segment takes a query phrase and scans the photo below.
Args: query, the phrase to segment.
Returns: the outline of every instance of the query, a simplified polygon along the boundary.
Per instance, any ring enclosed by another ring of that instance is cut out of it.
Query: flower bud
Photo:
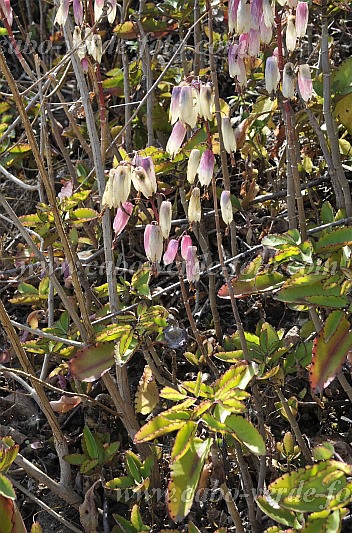
[[[179,119],[181,123],[190,125],[189,126],[193,129],[196,125],[198,117],[197,106],[197,100],[195,100],[195,93],[192,89],[192,87],[187,85],[182,87],[180,92],[179,115]]]
[[[212,150],[208,149],[203,152],[201,157],[198,169],[198,174],[199,180],[202,185],[207,187],[210,183],[212,179],[213,175],[215,162],[215,158]]]
[[[172,205],[170,201],[163,201],[160,206],[159,217],[159,222],[161,229],[163,238],[166,239],[169,237],[170,232],[171,228],[172,216]]]
[[[150,179],[147,174],[144,168],[139,166],[132,169],[132,181],[135,188],[137,192],[141,192],[146,198],[150,198],[154,193],[154,189]]]
[[[82,71],[86,74],[88,73],[89,67],[89,63],[87,58],[85,55],[85,57],[81,59],[81,65]]]
[[[186,234],[186,235],[183,236],[181,240],[181,254],[182,258],[186,260],[187,256],[187,251],[188,247],[192,246],[192,240],[190,236]]]
[[[102,40],[100,35],[98,34],[93,34],[91,43],[90,44],[90,52],[92,57],[99,63],[101,62],[102,54]]]
[[[123,231],[127,224],[129,220],[133,210],[133,206],[130,202],[126,202],[122,204],[122,205],[117,211],[113,223],[113,228],[117,237],[121,232]]]
[[[200,194],[200,190],[197,186],[192,190],[191,197],[189,202],[188,211],[188,219],[190,223],[199,222],[200,222],[201,218],[201,209]]]
[[[186,265],[186,276],[189,283],[197,282],[200,278],[200,267],[197,254],[197,248],[194,246],[190,246],[187,248]]]
[[[267,57],[265,69],[265,79],[266,89],[269,94],[276,92],[280,79],[280,74],[277,60],[275,56]]]
[[[232,222],[233,218],[233,212],[231,200],[231,195],[230,191],[227,190],[223,190],[221,196],[220,201],[221,215],[223,220],[226,225],[228,225]]]
[[[181,146],[185,137],[186,133],[186,127],[182,122],[178,121],[174,126],[166,147],[166,152],[168,152],[171,158],[174,158]]]
[[[98,22],[101,17],[103,14],[105,0],[95,0],[94,9],[94,14],[95,22]]]
[[[73,10],[75,23],[79,26],[81,26],[83,22],[83,8],[81,0],[73,0]]]
[[[294,22],[295,17],[291,15],[289,15],[287,20],[286,35],[286,46],[288,51],[291,52],[295,50],[296,48],[296,43],[297,37],[296,30]]]
[[[312,96],[313,88],[310,69],[308,64],[299,65],[298,78],[298,82],[299,90],[302,98],[306,103]]]
[[[187,181],[192,184],[193,184],[197,173],[200,161],[200,150],[198,149],[192,149],[189,158],[187,168]]]
[[[236,143],[235,134],[233,129],[231,125],[231,122],[229,117],[222,117],[221,122],[221,127],[223,139],[224,147],[227,153],[231,154],[231,153],[236,151]]]
[[[287,63],[284,67],[283,75],[282,90],[283,96],[286,98],[293,98],[294,96],[294,73],[293,69],[294,67],[292,63]]]
[[[109,0],[108,5],[109,5],[108,16],[108,22],[111,24],[115,21],[117,9],[117,4],[116,0]]]
[[[200,88],[200,94],[199,98],[200,108],[200,116],[204,118],[206,120],[211,121],[213,117],[212,114],[211,110],[212,98],[212,89],[210,85],[206,85],[202,84]]]
[[[303,1],[302,2],[298,2],[296,10],[296,33],[298,38],[301,38],[305,36],[307,28],[309,14],[309,10],[308,3]]]
[[[237,33],[241,34],[244,33],[248,33],[251,28],[251,8],[250,3],[246,0],[240,0],[239,3],[237,13]]]
[[[55,17],[54,24],[58,24],[62,26],[65,25],[68,16],[69,8],[69,0],[60,0],[60,4],[57,12]],[[5,12],[5,14],[7,19],[8,19],[8,17]]]
[[[163,256],[163,261],[165,265],[167,265],[171,264],[175,260],[177,253],[179,244],[178,240],[174,239],[171,239],[168,244],[167,248]]]
[[[180,100],[181,86],[174,86],[172,91],[170,108],[169,113],[169,118],[172,125],[178,121],[179,117],[179,110]]]
[[[148,233],[149,238],[148,249],[149,254],[146,252],[149,261],[153,263],[161,261],[162,254],[163,250],[163,239],[161,230],[160,226],[152,224],[154,225],[149,225],[150,229]]]

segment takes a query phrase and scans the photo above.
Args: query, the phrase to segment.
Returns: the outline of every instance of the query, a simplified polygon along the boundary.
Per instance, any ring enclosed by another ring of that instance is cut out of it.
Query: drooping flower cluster
[[[172,158],[177,154],[185,138],[187,127],[194,129],[200,120],[212,120],[213,116],[212,107],[212,86],[201,83],[191,83],[183,82],[179,85],[174,87],[172,91],[170,110],[170,121],[173,126],[173,130],[166,146],[166,150]]]

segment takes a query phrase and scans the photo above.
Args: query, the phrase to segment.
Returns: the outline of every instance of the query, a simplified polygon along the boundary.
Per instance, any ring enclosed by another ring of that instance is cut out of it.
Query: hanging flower
[[[174,158],[181,146],[184,140],[186,133],[186,126],[182,122],[178,121],[174,126],[166,147],[166,152],[168,152],[171,158]]]
[[[186,259],[187,257],[187,250],[189,246],[192,246],[192,240],[190,236],[186,234],[186,235],[183,236],[181,240],[181,255],[183,259]]]
[[[172,92],[171,97],[171,101],[169,113],[169,118],[172,125],[176,123],[179,118],[179,110],[180,102],[181,86],[174,86]]]
[[[308,3],[306,2],[298,2],[296,10],[296,33],[298,38],[300,38],[304,37],[306,33],[309,15],[309,10]]]
[[[154,188],[151,181],[144,168],[140,166],[136,166],[132,171],[131,175],[133,184],[136,191],[141,193],[146,198],[150,198],[154,193]]]
[[[233,220],[233,212],[231,200],[231,195],[230,191],[226,190],[222,192],[220,200],[221,215],[223,220],[226,225],[229,225]]]
[[[265,79],[266,89],[269,94],[276,92],[280,79],[280,75],[277,58],[275,56],[267,57],[265,68]]]
[[[204,118],[206,120],[211,121],[213,117],[212,114],[211,110],[212,96],[212,89],[210,85],[206,85],[202,84],[200,88],[200,94],[199,98],[200,108],[200,116]]]
[[[250,4],[251,12],[251,29],[255,30],[259,30],[260,21],[262,16],[263,10],[263,0],[252,0]]]
[[[193,129],[196,125],[198,117],[197,100],[195,100],[195,93],[190,85],[182,86],[179,99],[179,119],[181,123],[190,125],[189,126]]]
[[[94,59],[99,63],[101,62],[102,54],[102,40],[100,35],[98,34],[93,34],[91,43],[90,44],[90,53],[93,58]]]
[[[150,224],[146,226],[144,243],[145,245],[145,250],[148,260],[153,263],[158,262],[161,260],[163,248],[163,239],[161,230],[160,226],[154,224]]]
[[[10,0],[0,0],[0,5],[2,9],[3,13],[6,18],[7,22],[10,25],[8,26],[12,26],[13,20],[13,12],[11,7]]]
[[[189,202],[188,211],[188,219],[190,223],[191,224],[196,222],[200,222],[201,218],[201,209],[200,192],[200,188],[196,187],[192,190],[191,197]]]
[[[248,33],[251,28],[252,23],[250,2],[247,0],[239,0],[239,3],[237,13],[237,33],[241,34],[244,33]]]
[[[208,149],[203,152],[201,157],[198,169],[198,174],[199,180],[202,185],[207,187],[210,183],[212,179],[214,170],[215,161],[215,157],[212,150]]]
[[[74,29],[72,41],[73,41],[73,45],[76,49],[77,46],[77,54],[80,60],[81,60],[85,57],[86,53],[86,46],[84,42],[83,43],[81,33],[81,29],[79,26],[75,26],[75,29]]]
[[[239,0],[229,0],[228,17],[229,33],[231,33],[235,31],[237,34],[237,13],[239,2]]]
[[[174,239],[171,239],[168,244],[167,248],[163,256],[163,261],[165,265],[167,265],[171,264],[175,260],[177,253],[179,244],[178,240]]]
[[[115,232],[116,236],[120,235],[125,228],[129,220],[133,210],[133,206],[130,202],[126,202],[122,204],[122,205],[117,211],[113,223],[113,228]]]
[[[98,22],[102,16],[103,15],[104,7],[105,0],[95,0],[94,9],[94,14],[95,22]]]
[[[198,170],[201,155],[199,149],[192,149],[189,158],[187,168],[187,181],[191,184],[193,184]]]
[[[286,63],[283,73],[282,92],[284,97],[286,98],[290,98],[290,99],[294,97],[294,71],[293,69],[294,67],[292,63]]]
[[[289,52],[293,52],[296,48],[296,43],[297,37],[296,28],[294,22],[295,17],[291,15],[290,15],[287,20],[286,35],[286,45],[287,49]]]
[[[200,278],[200,267],[198,258],[197,253],[197,248],[194,246],[190,246],[187,248],[186,265],[186,276],[189,283],[197,282]]]
[[[248,52],[251,57],[256,57],[259,55],[260,51],[260,31],[258,30],[251,29],[249,33],[249,41]]]
[[[272,26],[266,26],[264,19],[264,15],[263,15],[260,22],[260,38],[261,42],[265,44],[269,44],[271,42],[272,38]]]
[[[224,145],[224,147],[227,153],[231,154],[231,153],[236,151],[236,143],[235,134],[233,129],[231,125],[231,122],[229,117],[222,117],[221,122],[221,127]]]
[[[109,174],[109,178],[107,183],[105,189],[102,200],[102,204],[110,208],[115,207],[119,207],[127,201],[130,192],[131,184],[131,171],[129,166],[119,165],[119,166],[110,170]]]
[[[108,4],[109,8],[108,13],[108,21],[111,25],[115,20],[117,11],[117,1],[115,0],[108,0]]]
[[[73,0],[73,10],[75,23],[79,26],[81,26],[83,22],[83,8],[81,0]]]
[[[168,238],[170,233],[172,220],[172,205],[170,201],[163,201],[160,206],[159,215],[159,223],[160,225],[163,238],[166,239]]]
[[[312,97],[313,87],[310,69],[308,64],[300,64],[298,72],[298,84],[300,93],[302,98],[306,102]]]
[[[136,155],[133,160],[133,164],[138,167],[142,167],[145,171],[150,181],[152,187],[153,193],[156,193],[157,189],[157,184],[154,164],[153,159],[149,156],[143,157],[145,156]]]
[[[60,0],[60,2],[58,10],[55,17],[54,24],[56,23],[62,26],[65,24],[68,16],[69,8],[69,0]]]

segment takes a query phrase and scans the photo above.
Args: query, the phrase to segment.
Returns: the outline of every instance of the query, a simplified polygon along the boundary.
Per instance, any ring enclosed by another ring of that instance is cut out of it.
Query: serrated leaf
[[[168,386],[167,386],[162,389],[160,393],[160,397],[174,401],[184,400],[187,396],[187,395],[179,391]]]
[[[115,340],[120,338],[126,331],[126,325],[120,325],[114,324],[108,326],[98,333],[97,333],[96,337],[96,341],[99,342],[106,342]]]
[[[129,521],[120,515],[116,514],[113,514],[113,517],[118,525],[120,529],[119,528],[119,533],[138,533],[138,532]]]
[[[151,369],[147,364],[144,369],[143,374],[139,383],[136,394],[135,401],[135,406],[136,412],[140,413],[144,415],[150,414],[159,402],[159,394],[157,385]]]
[[[27,533],[27,532],[20,514],[14,501],[13,500],[0,495],[0,506],[1,528],[1,533]]]
[[[34,522],[36,523],[33,523],[31,528],[30,533],[43,533],[43,531],[41,526],[38,522]]]
[[[326,307],[337,308],[343,307],[347,305],[347,298],[340,294],[341,290],[340,285],[336,284],[329,286],[323,285],[328,279],[325,274],[309,274],[294,276],[283,285],[275,296],[275,299],[287,303],[308,305],[312,304]]]
[[[95,469],[99,462],[99,460],[98,459],[95,459],[91,460],[87,460],[83,462],[81,466],[80,471],[83,474],[88,474],[93,470]]]
[[[148,442],[146,441],[152,440],[161,436],[179,429],[184,425],[185,421],[190,418],[190,414],[184,411],[183,412],[183,418],[181,418],[182,414],[179,412],[174,412],[174,418],[162,416],[166,413],[157,416],[150,421],[141,428],[137,433],[134,438],[134,443]]]
[[[72,223],[76,225],[85,223],[98,218],[99,214],[98,212],[91,208],[79,208],[71,212]]]
[[[330,252],[342,249],[344,246],[352,244],[352,228],[348,227],[344,227],[340,228],[336,228],[322,236],[315,245],[315,251],[318,253]]]
[[[183,520],[188,513],[192,505],[201,472],[205,461],[209,453],[213,440],[210,438],[203,440],[199,438],[193,438],[189,448],[185,454],[178,460],[173,463],[171,467],[171,478],[168,487],[168,511],[171,519],[175,522]],[[184,497],[185,488],[187,488],[187,497]]]
[[[337,310],[330,313],[321,332],[315,338],[313,344],[313,355],[309,375],[310,384],[312,389],[315,393],[319,393],[329,385],[341,368],[348,352],[352,346],[352,331],[350,331],[350,324],[343,312]]]
[[[280,508],[278,504],[273,500],[266,497],[260,496],[255,499],[260,509],[268,516],[277,522],[286,526],[293,527],[295,522],[295,516],[294,512],[289,510]]]
[[[150,528],[144,525],[143,522],[141,514],[139,508],[137,504],[134,504],[131,511],[131,520],[130,518],[131,523],[136,530],[136,531],[140,532],[145,531],[150,531]]]
[[[190,446],[196,430],[197,428],[197,423],[192,421],[187,421],[181,428],[178,432],[175,438],[174,444],[171,453],[171,460],[176,461],[182,457],[186,453]]]
[[[150,299],[151,297],[149,286],[150,276],[150,271],[151,269],[149,263],[145,263],[144,265],[133,274],[131,282],[131,288],[135,291],[140,295]]]
[[[249,296],[276,289],[282,285],[287,278],[278,272],[270,273],[263,272],[250,279],[243,279],[241,275],[230,281],[232,285],[235,297],[238,298]],[[218,296],[221,298],[229,298],[229,290],[227,284],[225,284],[219,289]]]
[[[90,382],[95,381],[101,377],[114,363],[114,343],[98,343],[79,350],[69,362],[70,370],[74,377],[82,381]]]
[[[140,460],[137,455],[130,451],[127,451],[125,455],[126,467],[129,475],[134,479],[136,483],[141,483],[142,481],[141,471],[140,470],[142,466],[142,462]]]
[[[313,457],[315,461],[320,461],[327,460],[332,458],[335,452],[334,447],[330,442],[325,442],[319,445],[318,445],[313,448]]]
[[[81,465],[87,460],[87,456],[83,454],[68,454],[63,457],[65,461],[69,463],[69,464],[76,465],[80,466]]]
[[[266,455],[266,450],[265,443],[263,439],[257,429],[247,420],[243,417],[239,415],[232,414],[226,418],[225,424],[232,430],[234,437],[241,442],[253,453],[257,455]]]

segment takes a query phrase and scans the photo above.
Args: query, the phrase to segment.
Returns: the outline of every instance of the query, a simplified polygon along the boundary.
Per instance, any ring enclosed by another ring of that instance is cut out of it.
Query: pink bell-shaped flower
[[[221,122],[221,127],[223,139],[224,147],[227,153],[231,154],[231,153],[236,151],[236,143],[235,134],[233,129],[231,125],[231,122],[229,117],[222,117]]]
[[[201,185],[207,187],[210,183],[212,179],[214,170],[215,161],[215,157],[211,149],[206,149],[203,153],[201,157],[198,169],[198,175]]]
[[[226,225],[228,225],[232,222],[233,218],[233,212],[231,200],[231,195],[230,191],[226,190],[224,190],[221,194],[220,201],[221,215],[223,220]]]
[[[190,236],[186,234],[186,235],[183,236],[181,240],[181,254],[182,258],[186,260],[187,256],[187,250],[189,246],[192,246],[192,240]]]
[[[229,33],[236,32],[237,34],[237,12],[238,8],[239,0],[229,0],[228,15],[228,16]]]
[[[262,16],[263,10],[263,0],[252,0],[250,4],[251,10],[251,29],[255,30],[259,30],[260,21]]]
[[[187,168],[187,181],[191,184],[193,184],[198,170],[201,155],[199,149],[192,149],[189,158]]]
[[[168,152],[171,158],[174,158],[181,146],[184,140],[186,133],[186,126],[182,122],[178,121],[174,126],[166,147],[166,152]]]
[[[58,10],[55,17],[54,24],[56,23],[62,26],[65,24],[68,16],[69,8],[69,0],[60,0],[60,2]]]
[[[297,35],[296,31],[295,22],[294,24],[295,17],[291,15],[287,17],[286,36],[286,45],[287,49],[289,52],[293,52],[296,48]]]
[[[73,10],[75,23],[79,26],[81,26],[83,22],[83,8],[81,0],[73,0]]]
[[[115,20],[117,11],[117,1],[115,0],[109,0],[108,3],[109,7],[108,14],[108,21],[111,25]]]
[[[195,98],[195,92],[193,91],[191,86],[187,85],[181,88],[179,100],[179,118],[180,122],[184,124],[188,124],[192,129],[196,126],[198,115],[197,102]]]
[[[296,33],[298,38],[300,38],[304,37],[306,33],[309,15],[309,10],[308,3],[306,2],[298,2],[296,10]]]
[[[250,2],[247,0],[239,0],[239,3],[237,13],[237,32],[240,34],[244,33],[248,33],[252,26],[251,9]]]
[[[165,265],[168,265],[174,262],[175,259],[177,254],[179,244],[178,240],[174,239],[171,239],[168,244],[167,248],[163,256],[163,261]]]
[[[95,0],[94,7],[94,14],[95,22],[98,22],[103,14],[105,0]]]
[[[90,45],[90,54],[94,60],[98,63],[102,62],[101,61],[102,55],[102,40],[100,35],[98,34],[93,34],[92,39]]]
[[[284,67],[283,76],[282,89],[282,93],[285,98],[289,98],[290,99],[294,97],[294,92],[295,88],[294,83],[294,71],[293,69],[294,67],[292,63],[286,63]]]
[[[153,159],[149,156],[145,156],[135,155],[134,159],[133,160],[133,164],[137,167],[142,167],[145,171],[147,176],[150,181],[153,193],[156,193],[157,189],[157,184],[154,164]]]
[[[169,115],[170,121],[172,125],[176,123],[179,118],[179,110],[180,102],[181,86],[174,86],[172,91],[171,98],[171,102],[170,106]]]
[[[301,96],[306,103],[312,96],[313,88],[310,69],[308,64],[300,64],[298,72],[298,85]]]
[[[212,98],[212,89],[210,85],[206,85],[202,84],[200,88],[199,102],[200,104],[200,116],[204,118],[206,120],[211,121],[213,117],[212,114],[211,110]]]
[[[133,206],[130,202],[126,202],[122,204],[122,205],[117,211],[113,223],[113,228],[117,237],[125,228],[129,220],[133,210]]]
[[[186,265],[186,276],[189,283],[193,283],[199,281],[200,277],[200,267],[198,258],[197,253],[197,248],[194,246],[190,246],[187,248]]]

